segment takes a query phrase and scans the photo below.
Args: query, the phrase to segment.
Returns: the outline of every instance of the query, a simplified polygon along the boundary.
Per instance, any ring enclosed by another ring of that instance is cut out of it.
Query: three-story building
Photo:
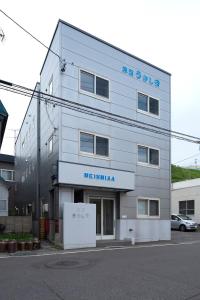
[[[32,205],[33,215],[38,217],[37,207],[40,202],[40,213],[47,215],[51,221],[51,233],[55,231],[55,239],[62,241],[62,211],[64,202],[96,203],[96,233],[97,239],[123,239],[130,238],[133,229],[136,241],[166,240],[170,238],[170,136],[161,134],[159,127],[170,131],[170,77],[169,73],[94,36],[61,20],[59,20],[48,52],[41,71],[41,80],[35,89],[50,96],[44,97],[32,98],[22,125],[16,144],[16,179],[18,183],[17,193],[18,205]]]

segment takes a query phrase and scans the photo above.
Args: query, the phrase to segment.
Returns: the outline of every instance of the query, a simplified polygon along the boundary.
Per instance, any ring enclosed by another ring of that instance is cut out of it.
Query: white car
[[[198,224],[194,222],[191,218],[185,215],[179,214],[180,215],[172,214],[171,217],[171,229],[177,229],[181,231],[192,230],[196,231],[198,227]]]

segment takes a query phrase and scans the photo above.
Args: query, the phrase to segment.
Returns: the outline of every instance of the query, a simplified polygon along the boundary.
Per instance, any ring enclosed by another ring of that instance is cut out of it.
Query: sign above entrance
[[[128,191],[135,189],[135,172],[130,172],[113,169],[107,168],[95,167],[87,165],[72,163],[59,161],[58,171],[58,183],[73,186],[78,186],[94,187],[109,188],[117,190]]]
[[[86,178],[87,178],[95,180],[109,181],[113,181],[114,183],[115,179],[115,176],[108,176],[101,174],[95,174],[86,172],[82,175]]]

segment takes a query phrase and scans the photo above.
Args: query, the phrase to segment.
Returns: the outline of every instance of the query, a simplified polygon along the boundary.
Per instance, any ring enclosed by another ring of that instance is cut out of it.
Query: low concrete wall
[[[6,227],[5,232],[24,233],[30,233],[32,230],[32,217],[30,216],[0,216],[0,224],[4,224]]]
[[[134,236],[135,242],[147,242],[163,240],[171,240],[171,225],[170,220],[150,219],[118,219],[116,225],[116,238],[120,240],[129,239],[130,239]]]

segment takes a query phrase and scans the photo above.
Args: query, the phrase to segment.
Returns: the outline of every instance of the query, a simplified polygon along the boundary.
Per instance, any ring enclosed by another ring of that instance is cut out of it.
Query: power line
[[[1,9],[0,8],[0,12],[4,15],[15,24],[26,33],[39,43],[49,51],[51,52],[58,57],[60,61],[62,61],[61,57],[55,52],[47,46],[32,34],[17,22],[7,14]]]
[[[115,121],[124,125],[135,127],[163,135],[177,138],[181,140],[185,140],[189,142],[198,143],[199,143],[199,138],[197,137],[186,135],[182,133],[178,132],[174,132],[164,128],[159,127],[146,123],[131,119],[118,115],[110,113],[91,107],[77,103],[61,98],[40,92],[41,98],[41,100],[44,100],[49,102],[55,104],[74,110],[88,114],[106,119],[111,121]],[[21,86],[15,85],[11,83],[7,83],[7,87],[4,86],[4,90],[5,89],[12,92],[19,93],[25,96],[34,97],[35,97],[34,93],[38,92]],[[131,124],[126,121],[111,118],[110,115],[120,117],[120,119],[124,119],[133,122],[141,123],[146,125],[150,127],[156,127],[156,128],[155,130],[154,128],[149,128],[136,124]],[[89,111],[84,109],[79,107],[79,106],[88,108],[91,110]],[[100,114],[100,115],[94,112],[95,111],[100,111],[104,115]],[[156,129],[158,129],[164,130],[168,132],[165,132],[161,131]],[[16,86],[10,89],[9,86],[13,86],[11,85]],[[185,136],[189,137],[190,138],[185,138]],[[60,100],[55,100],[55,98]],[[5,84],[5,81],[0,81],[4,82]],[[54,98],[54,99],[53,101],[52,98]],[[60,98],[62,101],[61,103]]]
[[[195,157],[200,155],[200,152],[196,153],[196,154],[185,158],[185,159],[175,162],[174,164],[177,164],[183,162],[187,160]]]
[[[34,98],[38,98],[40,95],[40,100],[72,110],[94,116],[114,122],[120,123],[120,124],[137,128],[141,129],[168,137],[172,137],[181,140],[198,144],[200,143],[200,138],[179,132],[157,126],[147,123],[136,120],[119,115],[108,112],[92,107],[55,96],[45,93],[30,89],[23,86],[17,85],[13,83],[2,80],[0,80],[0,87],[5,90],[15,93]]]

